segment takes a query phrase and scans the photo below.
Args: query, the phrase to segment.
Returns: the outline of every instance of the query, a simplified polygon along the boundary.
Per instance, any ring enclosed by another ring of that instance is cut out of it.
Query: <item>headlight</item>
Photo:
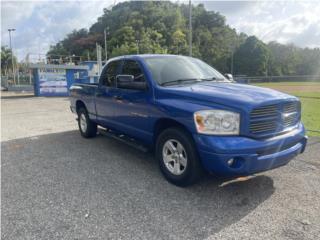
[[[217,135],[239,135],[240,117],[239,113],[221,110],[205,110],[199,111],[194,113],[194,119],[195,123],[198,133]]]

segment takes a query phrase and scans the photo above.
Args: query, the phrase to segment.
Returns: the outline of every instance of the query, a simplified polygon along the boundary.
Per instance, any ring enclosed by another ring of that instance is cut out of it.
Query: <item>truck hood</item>
[[[185,99],[195,100],[203,102],[207,102],[207,104],[214,103],[237,108],[245,108],[257,106],[263,104],[270,104],[290,99],[297,99],[296,97],[274,90],[266,88],[260,87],[244,84],[228,83],[214,82],[200,82],[195,84],[170,87],[166,88],[166,89],[177,97],[181,97]]]

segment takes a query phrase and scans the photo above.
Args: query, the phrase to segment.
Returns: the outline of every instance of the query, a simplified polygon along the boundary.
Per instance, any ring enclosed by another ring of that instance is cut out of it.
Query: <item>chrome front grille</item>
[[[257,136],[262,136],[270,134],[275,134],[283,132],[287,129],[294,126],[299,122],[300,118],[300,103],[296,101],[287,102],[276,104],[263,106],[256,108],[251,111],[250,118],[250,123],[249,130],[250,134]]]
[[[277,111],[278,107],[277,105],[267,105],[269,106],[265,106],[258,108],[254,109],[251,113],[251,117],[256,118],[256,117],[273,116],[277,115]]]
[[[255,123],[251,123],[250,128],[251,133],[257,133],[269,131],[276,131],[276,125],[273,121],[271,122],[267,122],[263,123],[259,122]]]
[[[300,108],[299,106],[299,102],[288,102],[283,105],[283,109],[284,113],[288,113],[297,111],[301,110],[298,108]]]

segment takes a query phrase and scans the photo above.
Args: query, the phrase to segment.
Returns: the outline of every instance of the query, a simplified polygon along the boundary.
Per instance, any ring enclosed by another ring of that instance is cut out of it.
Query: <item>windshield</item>
[[[189,57],[181,56],[170,56],[166,57],[160,56],[162,57],[156,57],[146,58],[145,61],[151,72],[153,79],[157,81],[158,84],[163,85],[167,83],[171,83],[178,84],[188,82],[191,80],[198,81],[204,80],[215,81],[220,81],[229,82],[225,77],[216,70],[207,64],[202,61],[198,59]]]

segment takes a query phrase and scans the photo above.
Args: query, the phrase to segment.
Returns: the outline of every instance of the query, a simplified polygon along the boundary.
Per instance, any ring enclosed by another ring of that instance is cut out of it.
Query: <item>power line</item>
[[[108,60],[107,55],[107,31],[105,27],[104,32],[104,40],[105,54],[105,60],[107,63],[107,58]]]

